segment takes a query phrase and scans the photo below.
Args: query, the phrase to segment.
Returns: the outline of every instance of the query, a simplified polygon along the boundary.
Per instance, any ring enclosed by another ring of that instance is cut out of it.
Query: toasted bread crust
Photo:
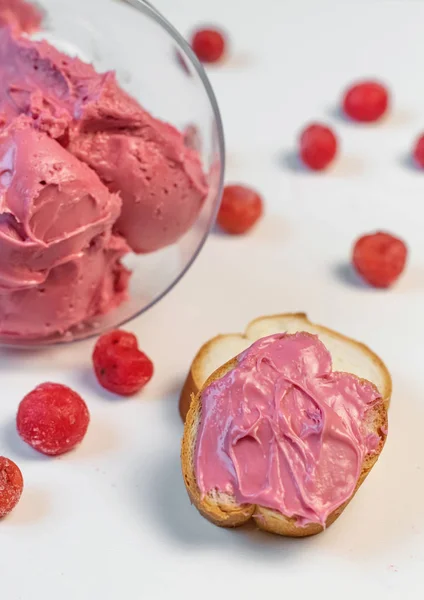
[[[257,322],[287,318],[297,318],[303,320],[306,324],[314,327],[324,333],[337,336],[341,340],[343,340],[357,347],[367,354],[370,359],[385,375],[385,389],[379,391],[388,404],[392,393],[392,384],[389,372],[385,364],[369,347],[362,343],[352,339],[326,327],[318,325],[310,321],[305,313],[286,313],[284,314],[259,317],[250,322],[247,327],[244,334],[239,334],[241,339],[249,340],[249,331]],[[198,394],[203,384],[201,373],[201,363],[212,347],[215,343],[227,337],[226,335],[218,335],[207,342],[202,346],[196,355],[192,363],[180,395],[179,406],[179,412],[184,423],[191,403],[191,397]]]
[[[223,527],[238,527],[253,519],[259,528],[272,533],[292,537],[304,537],[314,535],[324,530],[320,523],[311,523],[303,527],[297,525],[295,519],[287,517],[276,511],[257,505],[238,505],[234,499],[222,494],[212,494],[202,497],[195,475],[194,461],[197,432],[200,423],[202,407],[201,402],[202,391],[213,382],[219,379],[236,366],[238,360],[234,358],[221,367],[211,375],[200,390],[193,394],[185,424],[181,455],[183,477],[191,501],[203,516],[216,525]],[[367,455],[364,460],[361,473],[354,491],[350,498],[330,514],[326,522],[326,527],[330,526],[340,515],[353,497],[378,459],[386,439],[387,429],[387,412],[392,387],[390,375],[381,360],[366,346],[341,335],[340,338],[360,346],[363,351],[371,356],[382,370],[385,375],[384,380],[385,384],[383,392],[379,390],[383,398],[383,402],[378,403],[371,409],[369,418],[374,430],[380,437],[380,443],[375,453]],[[202,347],[201,352],[207,352],[209,342]],[[326,328],[319,328],[323,331],[329,331],[333,334],[339,335],[335,332]],[[195,374],[192,378],[195,385]]]
[[[182,421],[185,422],[191,403],[191,399],[195,389],[197,388],[195,381],[193,378],[192,367],[188,374],[182,389],[179,402],[179,410]]]
[[[234,504],[227,504],[216,502],[211,497],[206,497],[202,499],[200,490],[197,483],[194,467],[194,453],[197,429],[200,423],[201,411],[200,393],[193,400],[187,415],[181,453],[183,475],[187,490],[191,501],[203,516],[215,524],[222,527],[236,527],[244,524],[252,517],[255,507],[254,505],[247,505],[237,506]],[[216,371],[210,379],[206,382],[205,386],[217,379],[223,376],[236,365],[237,361],[234,359]]]

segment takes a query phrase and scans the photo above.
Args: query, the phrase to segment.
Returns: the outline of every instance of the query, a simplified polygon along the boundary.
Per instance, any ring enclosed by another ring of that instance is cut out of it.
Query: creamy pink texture
[[[128,251],[124,240],[112,234],[112,228],[119,214],[121,203],[119,196],[110,193],[92,170],[72,156],[54,140],[44,133],[35,130],[27,118],[21,117],[0,133],[0,333],[4,335],[35,337],[64,332],[94,315],[105,312],[125,298],[127,273],[118,260]]]
[[[37,31],[41,25],[42,15],[39,9],[32,4],[23,0],[0,0],[0,26],[9,26],[18,34],[22,32],[29,33]]]
[[[300,527],[313,522],[325,526],[326,518],[352,495],[360,474],[365,456],[376,451],[381,439],[366,429],[367,412],[381,397],[375,387],[351,374],[332,372],[331,355],[317,337],[307,333],[298,333],[293,335],[281,334],[262,338],[238,357],[237,366],[219,380],[211,384],[202,394],[202,410],[195,454],[195,471],[201,494],[216,490],[233,495],[238,503],[251,503],[274,509],[289,517],[294,517]]]
[[[36,42],[16,35],[20,27],[0,28],[0,147],[0,335],[30,338],[64,333],[95,315],[107,312],[126,297],[129,274],[119,260],[131,249],[137,252],[150,252],[174,243],[189,229],[199,214],[207,189],[197,152],[185,147],[183,136],[172,127],[153,118],[132,98],[119,87],[113,73],[97,74],[92,66],[63,54],[44,41]],[[0,24],[2,7],[6,9],[10,3],[0,0]],[[25,5],[17,2],[16,9]]]
[[[199,213],[207,192],[207,187],[197,152],[185,146],[183,136],[173,127],[154,118],[117,85],[114,73],[97,74],[92,66],[63,54],[44,41],[34,42],[13,36],[8,28],[0,30],[0,108],[7,123],[20,114],[30,116],[35,126],[58,140],[71,153],[91,167],[112,192],[119,192],[122,199],[122,210],[116,224],[116,231],[124,237],[135,252],[150,252],[174,243],[191,227]]]

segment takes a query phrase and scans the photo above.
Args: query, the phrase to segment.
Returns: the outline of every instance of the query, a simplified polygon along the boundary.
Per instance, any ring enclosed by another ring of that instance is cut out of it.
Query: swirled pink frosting
[[[319,523],[325,526],[327,516],[353,495],[366,454],[375,452],[380,442],[379,436],[366,428],[367,412],[382,397],[373,385],[351,374],[332,371],[331,354],[316,336],[301,332],[293,335],[279,334],[261,339],[238,357],[236,366],[224,376],[207,387],[202,394],[202,408],[195,455],[195,473],[200,490],[203,495],[215,490],[234,496],[237,502],[261,505],[296,519],[297,524]]]

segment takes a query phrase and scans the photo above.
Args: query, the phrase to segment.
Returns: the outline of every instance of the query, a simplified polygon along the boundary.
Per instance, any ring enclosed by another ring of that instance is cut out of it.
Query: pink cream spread
[[[119,87],[113,72],[98,74],[91,65],[61,53],[45,41],[36,42],[17,35],[17,28],[0,27],[0,335],[20,337],[37,337],[66,332],[75,326],[118,305],[126,297],[129,275],[119,260],[130,250],[141,253],[154,251],[176,242],[192,225],[198,216],[207,193],[207,186],[197,152],[185,145],[183,135],[171,126],[152,117],[131,97]]]
[[[261,505],[296,519],[296,523],[301,526],[311,523],[325,524],[327,517],[352,495],[360,475],[365,456],[376,451],[380,442],[379,436],[366,430],[367,411],[382,398],[373,385],[351,374],[332,371],[331,355],[317,337],[307,333],[273,335],[259,340],[238,357],[236,366],[223,377],[210,385],[202,394],[202,408],[195,455],[195,473],[200,490],[203,495],[215,490],[234,496],[237,502]]]

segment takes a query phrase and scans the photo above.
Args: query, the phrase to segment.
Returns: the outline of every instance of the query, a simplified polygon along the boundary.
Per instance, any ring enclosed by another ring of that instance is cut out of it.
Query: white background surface
[[[246,1],[226,0],[157,0],[157,5],[182,32],[202,21],[218,22],[230,31],[233,55],[227,65],[209,70],[223,114],[228,146],[227,180],[253,184],[266,198],[267,216],[253,234],[240,239],[214,235],[183,282],[153,310],[130,326],[157,365],[155,378],[140,398],[126,401],[109,397],[98,388],[90,371],[91,342],[38,352],[0,354],[0,452],[17,461],[24,473],[26,490],[16,511],[0,524],[0,600],[100,600],[174,598],[345,598],[421,598],[423,594],[424,540],[424,455],[422,437],[424,417],[424,234],[424,174],[411,169],[406,156],[415,136],[424,126],[424,2],[312,3],[277,0]],[[252,531],[223,531],[205,522],[189,504],[180,474],[179,449],[182,427],[177,412],[177,395],[193,354],[204,340],[219,332],[242,330],[247,321],[257,315],[304,309],[312,319],[363,340],[384,357],[393,375],[394,387],[387,447],[369,479],[340,519],[324,535],[304,540],[287,540]],[[93,418],[88,437],[78,451],[55,461],[36,455],[18,441],[14,428],[14,415],[20,398],[43,380],[56,380],[72,386],[86,398]],[[377,228],[389,229],[407,240],[411,253],[407,274],[391,292],[364,289],[346,271],[352,241],[361,233]],[[335,111],[342,88],[356,77],[377,76],[388,83],[394,95],[393,112],[382,125],[357,127],[340,119]],[[311,118],[331,122],[342,140],[342,154],[337,166],[326,175],[313,175],[298,169],[291,157],[298,130]]]

